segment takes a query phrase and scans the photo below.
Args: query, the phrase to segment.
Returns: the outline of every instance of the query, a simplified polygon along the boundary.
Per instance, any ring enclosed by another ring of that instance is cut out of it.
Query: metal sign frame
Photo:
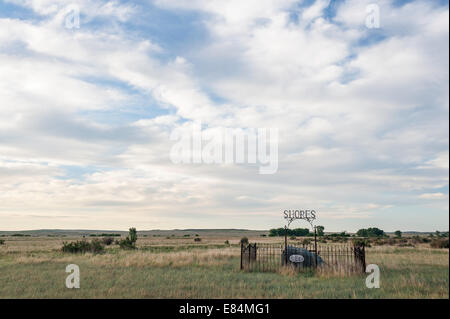
[[[287,241],[287,237],[288,229],[291,223],[296,220],[304,220],[308,222],[311,226],[314,231],[314,242],[315,264],[316,268],[318,260],[317,241],[317,227],[313,223],[316,219],[316,210],[295,210],[293,215],[291,210],[286,210],[282,213],[284,213],[284,219],[286,219],[288,223],[285,227],[285,264],[288,265],[288,259],[287,248],[288,246]]]

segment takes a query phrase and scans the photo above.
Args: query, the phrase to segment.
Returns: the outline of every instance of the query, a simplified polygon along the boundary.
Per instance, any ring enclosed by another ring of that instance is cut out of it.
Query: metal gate
[[[366,268],[365,255],[365,246],[336,245],[305,245],[292,243],[287,245],[280,243],[253,243],[247,244],[241,243],[241,253],[240,266],[241,270],[256,271],[276,271],[282,267],[288,266],[300,271],[308,270],[313,271],[318,269],[354,273],[364,273]]]

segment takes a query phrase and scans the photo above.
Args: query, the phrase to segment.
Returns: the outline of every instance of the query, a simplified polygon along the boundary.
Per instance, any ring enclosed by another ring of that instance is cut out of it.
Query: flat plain
[[[118,245],[107,246],[105,252],[98,254],[71,254],[61,252],[62,241],[80,240],[82,236],[52,237],[45,235],[26,237],[1,236],[5,242],[0,248],[0,298],[297,298],[449,298],[449,249],[435,249],[423,244],[407,247],[384,245],[367,248],[366,264],[377,264],[380,268],[380,289],[368,289],[365,284],[367,274],[344,275],[336,274],[311,274],[282,271],[271,273],[240,271],[240,239],[243,235],[248,236],[250,242],[282,242],[281,238],[263,237],[257,232],[205,232],[195,235],[195,231],[186,232],[174,231],[158,234],[139,236],[136,250],[121,250]],[[64,271],[69,263],[80,266],[81,289],[67,289],[64,283],[68,274]]]

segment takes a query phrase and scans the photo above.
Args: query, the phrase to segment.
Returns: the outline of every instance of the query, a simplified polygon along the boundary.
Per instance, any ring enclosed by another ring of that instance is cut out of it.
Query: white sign
[[[304,261],[304,257],[301,255],[291,255],[289,258],[290,261],[294,263],[302,263]]]

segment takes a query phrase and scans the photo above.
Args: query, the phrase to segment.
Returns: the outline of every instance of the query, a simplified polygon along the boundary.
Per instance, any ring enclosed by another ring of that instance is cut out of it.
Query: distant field
[[[96,255],[91,254],[75,255],[61,252],[62,241],[77,240],[80,236],[54,237],[2,237],[6,245],[0,245],[0,298],[449,298],[449,249],[432,249],[424,245],[409,247],[378,246],[367,249],[367,262],[378,264],[381,270],[381,289],[366,289],[364,275],[340,276],[325,276],[284,273],[247,273],[239,270],[239,240],[245,233],[250,241],[265,242],[281,241],[281,238],[260,237],[263,232],[244,232],[237,230],[203,233],[199,230],[192,230],[188,237],[185,232],[149,233],[144,238],[140,232],[137,251],[121,251],[117,245],[108,246],[105,253]],[[79,265],[81,273],[81,289],[67,289],[65,285],[65,267],[71,263]],[[201,242],[194,242],[195,234],[199,235]]]
[[[195,236],[196,234],[202,236],[229,236],[233,237],[240,236],[259,236],[263,234],[267,234],[270,232],[266,231],[233,229],[184,229],[182,230],[176,229],[174,230],[156,230],[140,231],[138,232],[139,236],[148,236],[152,237],[167,236],[176,236],[178,237],[188,235]],[[20,231],[0,231],[0,236],[6,236],[21,235],[33,237],[52,236],[72,237],[87,236],[94,234],[120,234],[126,236],[129,231],[105,230],[53,230],[42,230]]]

